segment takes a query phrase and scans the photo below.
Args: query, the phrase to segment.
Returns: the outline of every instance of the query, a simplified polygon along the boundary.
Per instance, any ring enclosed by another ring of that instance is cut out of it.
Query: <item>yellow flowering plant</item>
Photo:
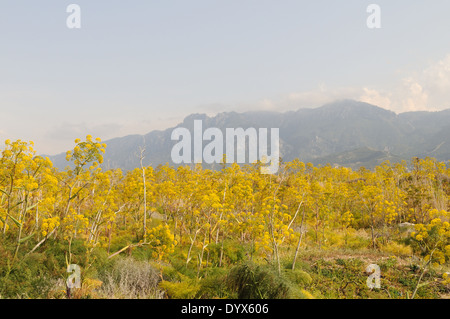
[[[98,138],[94,141],[91,135],[87,135],[85,141],[83,142],[79,139],[75,140],[76,145],[74,149],[66,152],[66,161],[73,161],[75,168],[75,173],[78,174],[81,172],[84,167],[90,163],[94,168],[103,163],[103,152],[105,154],[106,144],[100,144],[101,140],[102,139]]]
[[[158,260],[162,260],[169,254],[174,252],[174,248],[177,243],[172,232],[167,224],[161,224],[156,227],[152,228],[148,230],[145,236],[145,240],[148,242],[149,248],[153,250],[152,257]]]
[[[445,264],[450,258],[450,225],[448,221],[443,221],[439,218],[435,218],[428,224],[419,224],[415,225],[415,231],[411,233],[414,248],[419,251],[424,258],[424,266],[415,289],[413,293],[412,298],[416,295],[418,289],[428,283],[421,284],[421,281],[426,270],[430,265],[437,266]]]

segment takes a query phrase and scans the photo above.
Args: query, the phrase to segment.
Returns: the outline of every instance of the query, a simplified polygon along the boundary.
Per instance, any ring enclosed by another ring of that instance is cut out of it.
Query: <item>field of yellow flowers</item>
[[[68,167],[62,171],[55,168],[49,159],[36,156],[32,142],[6,140],[0,159],[0,297],[5,298],[359,298],[442,298],[449,295],[450,227],[449,223],[450,167],[429,158],[396,164],[384,163],[373,170],[361,169],[354,171],[348,168],[318,167],[297,160],[282,164],[276,176],[260,174],[259,163],[244,166],[224,165],[221,170],[208,170],[201,167],[179,166],[142,167],[124,173],[120,170],[103,170],[101,166],[106,145],[88,135],[84,141],[77,139],[73,150],[67,152]],[[69,293],[66,286],[67,267],[72,263],[81,267],[82,286]],[[369,275],[365,270],[369,264],[379,265],[381,273],[381,287],[369,288],[366,282]]]

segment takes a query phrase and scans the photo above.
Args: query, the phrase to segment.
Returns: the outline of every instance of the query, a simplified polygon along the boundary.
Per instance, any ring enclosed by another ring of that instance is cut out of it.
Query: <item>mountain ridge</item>
[[[178,142],[170,140],[172,130],[179,127],[184,127],[192,131],[194,120],[203,120],[203,130],[209,127],[217,127],[224,132],[226,128],[280,128],[280,155],[286,162],[295,158],[318,165],[328,164],[347,166],[355,169],[361,166],[371,168],[387,159],[394,161],[409,160],[414,156],[421,157],[431,156],[441,161],[450,160],[450,109],[432,112],[427,111],[396,113],[371,104],[350,100],[341,100],[326,104],[318,108],[303,108],[295,111],[277,112],[273,111],[221,112],[212,117],[202,113],[190,114],[180,123],[174,127],[163,130],[154,130],[144,135],[137,134],[114,138],[104,141],[107,145],[103,167],[107,169],[114,168],[129,170],[139,166],[139,149],[144,146],[146,150],[145,165],[172,164],[170,159],[171,149]],[[65,160],[65,153],[49,157],[60,170],[69,164]]]

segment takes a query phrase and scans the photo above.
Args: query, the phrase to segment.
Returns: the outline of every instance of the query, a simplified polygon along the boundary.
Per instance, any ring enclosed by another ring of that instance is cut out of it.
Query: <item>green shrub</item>
[[[220,262],[220,256],[222,255],[221,265],[225,265],[230,264],[235,264],[241,261],[245,258],[245,247],[241,244],[234,241],[225,241],[222,248],[222,243],[212,244],[208,245],[208,248],[210,256],[210,260],[214,265],[218,266]]]
[[[159,283],[159,287],[166,292],[167,296],[171,299],[191,299],[195,298],[201,287],[197,281],[192,279],[188,279],[180,282],[174,282],[164,281],[164,280]]]
[[[312,282],[312,278],[308,273],[304,271],[299,269],[294,269],[296,270],[285,270],[285,274],[288,279],[294,283],[303,287],[303,286],[307,286],[311,284]]]
[[[52,273],[45,267],[46,255],[41,253],[32,253],[23,260],[15,263],[12,267],[6,266],[2,266],[0,269],[0,295],[5,298],[45,298],[52,287]]]
[[[353,250],[363,249],[368,247],[371,245],[371,241],[370,239],[357,236],[349,236],[349,238],[347,240],[347,248]]]
[[[251,262],[246,262],[231,269],[227,279],[229,288],[237,294],[237,298],[242,299],[285,299],[289,297],[290,288],[285,280],[277,274],[273,268],[268,266],[261,266]]]
[[[228,290],[227,283],[227,270],[223,268],[210,268],[203,273],[208,276],[201,279],[200,284],[200,289],[198,295],[199,298],[211,299],[212,298],[232,298],[233,293]]]
[[[289,298],[292,299],[315,299],[315,297],[308,291],[304,289],[301,289],[297,287],[291,289]]]

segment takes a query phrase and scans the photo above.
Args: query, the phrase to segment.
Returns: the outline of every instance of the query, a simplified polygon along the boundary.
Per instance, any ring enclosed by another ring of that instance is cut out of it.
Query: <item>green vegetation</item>
[[[196,168],[163,166],[136,169],[125,174],[118,170],[103,171],[100,167],[106,145],[88,135],[86,141],[76,140],[76,147],[67,153],[67,160],[74,163],[63,172],[54,168],[49,160],[35,155],[31,143],[7,141],[0,157],[0,298],[294,298],[446,298],[449,292],[450,226],[449,220],[450,168],[432,159],[414,159],[409,167],[405,162],[394,164],[384,163],[371,171],[362,168],[356,172],[348,168],[317,167],[297,161],[283,163],[277,175],[260,174],[259,163],[242,167],[232,165],[217,171]],[[67,289],[68,266],[74,264],[81,268],[81,288]],[[367,284],[367,266],[377,264],[381,272],[381,287],[370,289]]]

